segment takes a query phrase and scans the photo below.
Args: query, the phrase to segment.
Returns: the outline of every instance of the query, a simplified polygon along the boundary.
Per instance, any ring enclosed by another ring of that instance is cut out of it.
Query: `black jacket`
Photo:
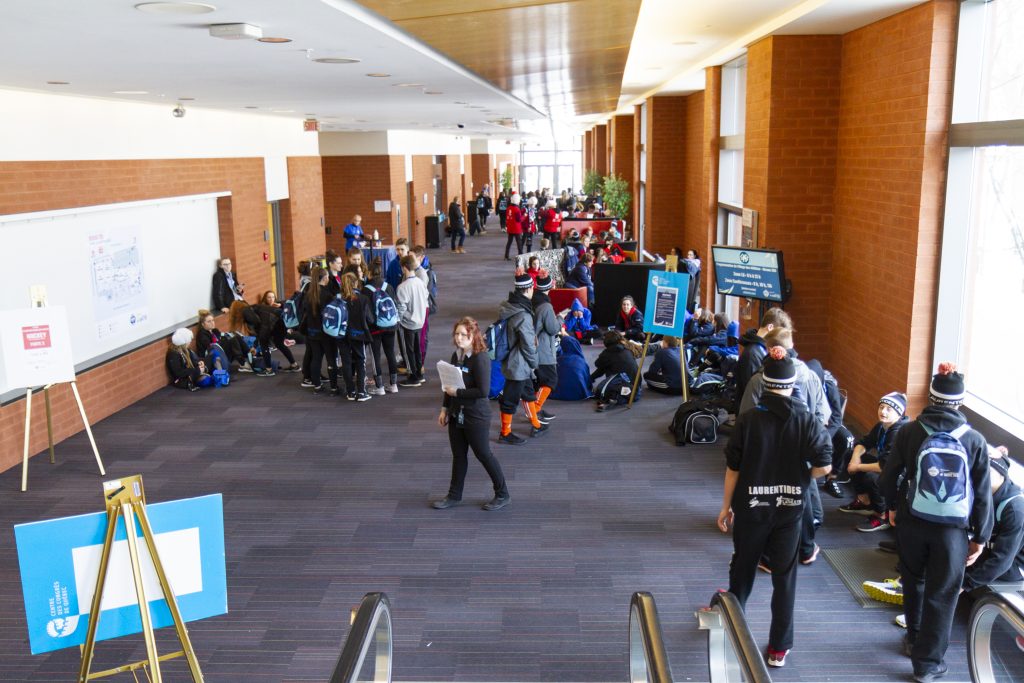
[[[757,407],[738,416],[725,450],[727,468],[740,473],[731,504],[737,518],[755,521],[781,520],[802,515],[806,489],[810,484],[810,468],[830,465],[832,456],[831,441],[825,429],[803,404],[788,397],[766,391]]]
[[[215,328],[209,331],[200,326],[196,335],[196,345],[197,355],[204,358],[207,356],[211,346],[215,343],[220,344],[223,336],[221,332]]]
[[[269,341],[276,325],[281,324],[281,308],[259,304],[255,304],[247,307],[243,310],[243,318],[253,333],[262,344]]]
[[[450,423],[458,426],[458,416],[461,410],[464,424],[490,423],[491,411],[488,395],[490,386],[491,362],[486,352],[473,354],[460,363],[456,352],[451,355],[450,363],[462,368],[465,388],[457,390],[457,397],[452,397],[444,393],[443,406],[447,409]]]
[[[606,348],[600,353],[595,362],[595,369],[591,374],[592,381],[604,376],[613,376],[623,372],[632,380],[637,375],[637,364],[632,352],[620,344]]]
[[[235,294],[236,290],[232,290],[228,282],[227,276],[222,268],[218,268],[214,274],[212,280],[212,306],[215,311],[220,311],[226,308],[230,308],[232,302],[235,301]],[[239,281],[237,273],[233,273],[234,280],[237,287]]]
[[[313,289],[309,289],[303,299],[303,309],[301,314],[300,327],[306,335],[312,333],[317,335],[322,333],[322,320],[321,315],[323,308],[335,298],[335,294],[331,292],[329,286],[324,286],[319,289],[320,293],[320,297],[319,301],[314,301],[312,294]]]
[[[457,230],[464,229],[465,223],[463,213],[460,205],[456,202],[452,202],[448,208],[448,216],[450,228],[453,230]]]
[[[897,509],[897,524],[900,516],[910,515],[907,497],[907,482],[915,480],[917,473],[917,455],[927,435],[922,423],[934,431],[951,432],[967,421],[964,415],[954,408],[934,405],[930,405],[924,409],[917,419],[901,429],[894,439],[889,457],[879,481],[881,491],[890,509]],[[992,503],[986,439],[972,428],[960,440],[968,455],[974,499],[969,521],[969,529],[974,535],[974,542],[984,543],[989,540],[993,524]]]
[[[192,367],[189,367],[184,356],[174,348],[170,348],[166,355],[166,367],[172,379],[172,383],[176,386],[187,388],[193,387],[202,374],[198,366],[199,360],[194,353],[190,349],[187,351]]]
[[[369,298],[360,289],[353,298],[345,301],[348,312],[348,318],[346,338],[356,341],[370,342],[371,321],[373,320],[372,304]]]
[[[733,371],[736,382],[737,408],[745,388],[751,377],[759,371],[767,354],[767,350],[763,338],[757,335],[757,331],[753,329],[745,333],[740,340],[741,352]]]
[[[1021,489],[1006,478],[1004,482],[992,496],[993,511],[998,511],[998,518],[994,519],[994,523],[990,543],[976,563],[966,569],[963,584],[965,591],[998,581],[1017,582],[1024,580],[1024,502]]]

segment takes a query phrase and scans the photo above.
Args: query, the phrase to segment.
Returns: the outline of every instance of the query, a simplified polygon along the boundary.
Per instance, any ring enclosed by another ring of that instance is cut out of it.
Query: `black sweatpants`
[[[491,450],[488,437],[489,421],[470,422],[458,427],[456,415],[450,415],[448,430],[453,459],[451,480],[448,497],[455,500],[461,500],[468,467],[468,451],[471,447],[474,454],[490,476],[495,496],[503,497],[509,495],[502,469]]]
[[[881,514],[885,509],[885,503],[880,490],[879,483],[880,473],[859,471],[851,474],[851,481],[855,494],[860,494],[867,495],[873,509],[877,514]],[[877,464],[877,457],[867,454],[863,454],[861,458],[861,464]]]
[[[395,385],[397,381],[398,366],[395,347],[397,334],[395,329],[390,329],[375,333],[371,337],[371,353],[375,383],[378,388],[383,388],[383,368],[381,364],[381,351],[383,350],[386,360],[390,383]]]
[[[331,388],[337,388],[338,371],[337,366],[337,347],[335,339],[320,332],[312,332],[307,338],[307,345],[311,349],[310,378],[316,388],[321,386],[321,368],[325,358],[327,362],[329,379]]]
[[[800,513],[789,516],[785,519],[764,521],[745,518],[737,511],[733,532],[734,550],[729,573],[729,589],[744,607],[753,587],[759,561],[764,555],[771,571],[773,590],[771,604],[772,617],[768,645],[773,650],[790,650],[793,644],[793,617],[796,589],[797,557],[802,518]]]
[[[535,380],[534,385],[536,389],[543,387],[547,387],[553,390],[557,387],[558,381],[557,365],[539,365],[535,372]]]
[[[948,646],[952,622],[965,570],[965,561],[968,551],[968,538],[966,530],[925,522],[905,512],[897,516],[897,533],[908,640],[912,645],[912,661],[915,674],[923,674],[935,670],[942,662]]]
[[[533,391],[533,381],[529,379],[525,380],[506,380],[499,402],[500,412],[509,415],[514,415],[517,409],[520,400],[531,402],[535,401],[536,397]]]
[[[404,343],[404,359],[408,378],[418,380],[423,378],[422,370],[423,358],[420,343],[421,328],[417,329],[410,329],[402,327]]]
[[[546,232],[542,234],[550,241],[550,249],[559,249],[559,232]]]
[[[352,338],[338,339],[338,346],[340,353],[345,386],[347,394],[356,394],[365,391],[365,342],[361,340]]]
[[[515,241],[517,248],[517,252],[520,256],[523,252],[523,234],[517,234],[507,233],[507,240],[504,255],[505,259],[508,261],[511,244]]]

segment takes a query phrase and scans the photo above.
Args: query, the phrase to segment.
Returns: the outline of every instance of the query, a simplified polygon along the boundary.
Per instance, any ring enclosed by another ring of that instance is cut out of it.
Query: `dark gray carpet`
[[[596,415],[589,403],[549,403],[557,418],[551,433],[519,448],[494,445],[510,483],[513,503],[498,513],[478,509],[491,493],[480,464],[471,461],[464,506],[435,512],[427,501],[446,492],[451,461],[445,432],[436,425],[439,397],[437,382],[359,404],[313,395],[299,388],[297,374],[265,379],[242,375],[227,389],[191,394],[167,388],[96,425],[95,434],[110,477],[142,473],[151,502],[218,492],[224,493],[230,613],[189,626],[205,673],[209,681],[325,681],[348,629],[348,612],[367,591],[385,591],[393,601],[395,621],[394,678],[407,681],[626,681],[628,604],[632,591],[652,591],[657,601],[675,680],[707,680],[706,639],[692,614],[726,583],[731,541],[715,529],[724,464],[720,446],[676,448],[666,428],[679,400],[648,393],[632,410]],[[795,651],[776,681],[903,681],[910,671],[888,610],[862,610],[824,560],[800,570]],[[490,235],[468,239],[466,256],[433,250],[429,254],[440,275],[442,313],[432,320],[428,367],[450,353],[449,332],[455,317],[468,314],[489,323],[511,283],[511,272],[499,255],[505,240],[493,220]],[[35,457],[29,493],[18,493],[19,471],[0,474],[0,520],[7,530],[16,523],[101,510],[101,482],[83,434],[58,446],[58,466]],[[28,653],[13,533],[7,532],[0,547],[0,681],[73,681],[79,661],[77,648],[32,658]],[[873,546],[884,534],[857,534],[835,509],[841,502],[826,497],[827,521],[818,541],[825,547]],[[100,643],[97,667],[108,667],[144,657],[141,637]],[[754,636],[766,645],[770,583],[762,576],[747,608]],[[950,650],[951,680],[965,680],[964,629],[958,625]],[[181,660],[165,665],[171,680],[185,680]],[[171,646],[171,631],[160,633],[163,652]]]

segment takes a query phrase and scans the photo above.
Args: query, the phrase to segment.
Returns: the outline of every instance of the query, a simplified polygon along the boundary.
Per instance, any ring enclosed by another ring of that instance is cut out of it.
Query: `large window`
[[[954,358],[965,374],[968,393],[966,405],[1017,436],[1024,439],[1024,364],[1015,361],[1014,343],[1024,336],[1024,41],[1024,3],[1013,0],[993,0],[987,3],[970,1],[962,3],[954,96],[954,123],[950,132],[951,145],[935,347],[935,361]]]
[[[718,198],[719,202],[716,243],[735,246],[757,246],[749,243],[745,245],[741,220],[742,208],[745,135],[745,110],[747,59],[745,55],[723,65],[721,74],[720,135]],[[716,311],[727,313],[732,320],[751,315],[751,305],[749,300],[716,293],[713,306]],[[712,256],[707,254],[707,264]]]

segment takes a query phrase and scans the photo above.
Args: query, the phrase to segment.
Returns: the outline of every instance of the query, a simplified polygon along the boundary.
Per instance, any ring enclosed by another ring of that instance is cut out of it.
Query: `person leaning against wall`
[[[218,262],[218,268],[212,277],[212,309],[224,314],[228,313],[232,302],[236,300],[244,300],[244,283],[239,282],[236,275],[232,270],[232,260],[227,257],[222,257]]]

